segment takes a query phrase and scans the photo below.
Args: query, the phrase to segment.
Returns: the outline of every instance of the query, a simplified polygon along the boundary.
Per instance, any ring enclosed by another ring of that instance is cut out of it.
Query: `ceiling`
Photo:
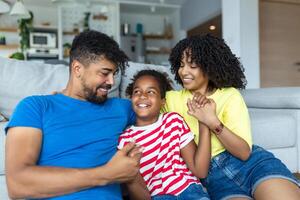
[[[154,14],[167,14],[174,11],[174,9],[178,8],[182,5],[189,0],[23,0],[24,3],[26,7],[26,5],[30,5],[48,7],[54,7],[56,2],[80,2],[80,3],[89,1],[94,2],[120,2],[120,6],[121,12],[128,13]],[[17,1],[15,0],[3,0],[5,1],[12,5]]]
[[[142,4],[152,4],[166,6],[179,6],[183,4],[186,0],[23,0],[26,6],[27,5],[47,6],[49,6],[53,5],[53,2],[66,1],[71,1],[84,2],[88,1],[95,2],[99,1],[106,2],[120,2],[126,4],[131,4],[135,5]],[[17,1],[15,0],[3,0],[11,4],[12,4]]]

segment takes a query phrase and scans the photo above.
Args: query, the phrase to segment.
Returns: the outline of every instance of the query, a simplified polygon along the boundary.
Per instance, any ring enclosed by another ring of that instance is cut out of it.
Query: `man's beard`
[[[83,89],[85,97],[86,100],[93,103],[100,104],[104,102],[107,98],[107,95],[97,96],[97,90],[101,88],[104,88],[108,90],[111,89],[111,85],[109,84],[103,84],[98,86],[95,91],[87,86],[87,85],[83,83]]]

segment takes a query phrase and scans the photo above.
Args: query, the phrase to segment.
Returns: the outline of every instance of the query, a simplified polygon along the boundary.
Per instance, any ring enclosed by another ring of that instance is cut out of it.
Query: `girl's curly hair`
[[[183,85],[183,84],[178,73],[184,54],[191,57],[191,63],[197,64],[202,71],[208,78],[209,81],[208,86],[209,91],[216,89],[230,87],[234,87],[240,89],[244,89],[247,83],[244,73],[244,69],[238,58],[232,53],[230,49],[226,44],[224,40],[208,34],[206,35],[199,36],[194,36],[181,40],[172,50],[169,59],[171,66],[171,70],[175,75],[175,79],[179,84]]]
[[[126,96],[130,97],[131,98],[133,93],[134,87],[135,84],[138,79],[144,76],[150,76],[154,78],[157,82],[159,86],[160,93],[161,99],[165,98],[166,92],[171,90],[173,89],[171,84],[172,82],[169,78],[167,74],[162,72],[151,69],[146,69],[140,71],[133,76],[132,81],[128,86],[126,89]]]

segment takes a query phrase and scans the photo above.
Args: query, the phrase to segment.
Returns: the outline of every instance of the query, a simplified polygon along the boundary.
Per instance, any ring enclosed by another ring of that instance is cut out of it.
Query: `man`
[[[128,100],[107,97],[108,92],[114,82],[113,76],[119,69],[123,70],[127,64],[128,58],[119,48],[118,44],[106,35],[95,31],[88,31],[80,34],[74,39],[70,54],[70,77],[66,88],[61,94],[41,96],[33,96],[23,99],[18,105],[6,129],[7,136],[6,141],[6,172],[8,191],[11,198],[28,198],[73,199],[107,199],[112,200],[121,199],[121,195],[119,183],[134,180],[138,172],[141,149],[132,142],[120,151],[116,151],[119,134],[129,125],[135,121],[135,116]]]

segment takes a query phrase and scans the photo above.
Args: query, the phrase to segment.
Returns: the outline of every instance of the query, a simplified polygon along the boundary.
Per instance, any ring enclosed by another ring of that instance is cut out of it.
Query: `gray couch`
[[[270,89],[262,89],[246,90],[242,92],[250,111],[252,127],[253,139],[255,143],[260,145],[271,151],[285,163],[291,171],[295,172],[300,171],[300,165],[299,161],[300,153],[299,145],[300,141],[300,88],[274,88]],[[8,59],[0,58],[0,112],[8,118],[10,117],[16,104],[24,97],[35,94],[48,94],[54,91],[59,91],[64,88],[68,79],[68,67],[64,65],[56,65],[44,64],[31,61],[19,61]],[[115,85],[110,92],[109,96],[115,96],[124,97],[125,90],[133,74],[137,71],[146,68],[154,68],[166,72],[170,74],[168,67],[135,63],[130,63],[130,67],[125,71],[125,75],[118,74],[116,77]],[[4,143],[5,139],[4,128],[7,122],[0,122],[0,200],[8,199],[5,182],[4,161]],[[174,89],[180,89],[180,85],[174,84]],[[170,75],[172,79],[174,75]]]

